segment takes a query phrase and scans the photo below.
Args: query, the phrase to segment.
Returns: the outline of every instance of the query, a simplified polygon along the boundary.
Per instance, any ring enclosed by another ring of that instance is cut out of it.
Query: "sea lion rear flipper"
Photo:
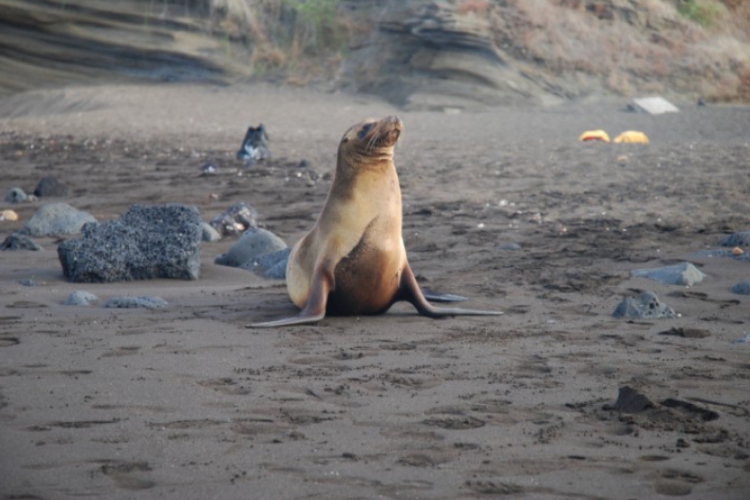
[[[249,324],[245,326],[248,328],[254,328],[275,327],[315,323],[321,320],[325,317],[328,296],[333,287],[334,282],[333,277],[329,270],[324,269],[324,266],[319,266],[314,274],[310,289],[309,297],[305,306],[298,314],[292,317],[268,322]]]
[[[433,318],[462,315],[500,315],[504,313],[498,311],[489,311],[454,308],[444,308],[436,307],[429,303],[419,286],[412,270],[407,261],[402,271],[399,294],[399,300],[406,300],[416,307],[419,314]]]
[[[465,297],[453,294],[436,292],[425,289],[421,289],[422,294],[426,300],[433,302],[440,302],[445,303],[460,302],[465,301],[468,299]]]

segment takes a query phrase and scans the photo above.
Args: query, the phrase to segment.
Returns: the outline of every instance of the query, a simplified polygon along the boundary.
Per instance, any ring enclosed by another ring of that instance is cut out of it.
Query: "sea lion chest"
[[[292,300],[300,307],[307,302],[314,271],[321,266],[329,268],[333,278],[333,286],[326,303],[326,314],[335,315],[379,314],[392,306],[398,292],[401,272],[406,261],[406,252],[401,234],[401,194],[395,169],[391,162],[390,168],[383,172],[363,174],[345,184],[334,184],[316,225],[298,244],[290,257],[293,261],[287,269],[287,284]]]
[[[386,171],[360,175],[349,188],[350,197],[342,200],[338,212],[342,220],[339,229],[348,233],[339,235],[346,243],[342,249],[342,256],[336,264],[334,273],[335,285],[329,296],[327,307],[327,314],[379,314],[391,305],[398,290],[401,270],[405,261],[405,252],[402,237],[402,209],[400,188],[395,168],[392,163]]]

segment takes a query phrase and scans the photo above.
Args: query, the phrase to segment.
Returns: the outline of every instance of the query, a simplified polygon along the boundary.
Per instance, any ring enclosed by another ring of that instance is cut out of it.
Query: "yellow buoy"
[[[602,130],[593,130],[591,131],[586,131],[579,136],[579,141],[589,141],[596,140],[606,142],[610,142],[610,138],[606,132]]]
[[[0,221],[17,221],[18,219],[18,215],[15,211],[11,210],[3,210],[0,214]]]
[[[649,140],[647,136],[642,132],[638,131],[625,131],[618,135],[614,140],[615,143],[635,143],[648,144]]]

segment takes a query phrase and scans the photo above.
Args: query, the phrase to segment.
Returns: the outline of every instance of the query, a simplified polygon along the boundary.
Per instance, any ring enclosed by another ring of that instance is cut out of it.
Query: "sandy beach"
[[[94,85],[30,92],[0,100],[0,184],[3,194],[17,186],[30,193],[41,177],[55,175],[71,189],[67,198],[1,205],[20,214],[17,222],[0,221],[0,239],[10,235],[43,204],[61,200],[104,221],[119,216],[132,204],[182,203],[197,206],[205,222],[240,200],[255,206],[263,226],[292,244],[312,227],[330,187],[338,142],[347,127],[365,118],[399,114],[406,128],[394,155],[402,186],[406,251],[423,287],[467,296],[465,307],[504,311],[504,316],[430,320],[402,303],[383,316],[327,318],[317,325],[251,331],[244,325],[294,314],[283,283],[213,263],[237,238],[202,244],[199,281],[157,280],[107,284],[71,284],[63,278],[54,238],[37,238],[44,251],[4,251],[0,262],[0,499],[128,498],[235,499],[643,499],[675,496],[691,499],[746,499],[750,488],[750,342],[736,342],[750,333],[750,297],[729,292],[734,283],[750,279],[750,262],[720,257],[696,257],[729,233],[750,230],[750,107],[677,102],[681,112],[656,116],[622,111],[627,99],[572,102],[557,106],[487,108],[484,112],[402,111],[375,97],[266,86]],[[170,303],[165,309],[114,309],[61,305],[74,290],[85,290],[105,299],[120,295],[156,295]],[[617,303],[644,290],[652,291],[679,315],[674,319],[633,320],[612,318]],[[632,270],[692,262],[707,278],[690,288],[630,276]],[[274,159],[246,169],[234,158],[247,126],[266,126]],[[642,130],[652,141],[648,145],[577,142],[580,132]],[[620,389],[629,385],[653,404],[641,410],[614,408]],[[219,166],[218,175],[200,176],[207,160]]]

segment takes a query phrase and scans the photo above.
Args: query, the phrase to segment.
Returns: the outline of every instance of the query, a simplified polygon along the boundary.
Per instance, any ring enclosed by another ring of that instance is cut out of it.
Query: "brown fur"
[[[314,227],[292,249],[287,267],[287,286],[290,298],[301,310],[297,317],[247,326],[254,327],[279,326],[317,322],[326,315],[359,315],[384,313],[395,301],[406,300],[414,304],[420,314],[435,317],[463,314],[499,314],[492,312],[437,308],[428,303],[418,286],[408,262],[402,236],[402,212],[400,188],[393,158],[393,149],[403,129],[400,118],[390,116],[380,120],[366,120],[350,128],[341,139],[338,152],[336,172],[326,203]]]

